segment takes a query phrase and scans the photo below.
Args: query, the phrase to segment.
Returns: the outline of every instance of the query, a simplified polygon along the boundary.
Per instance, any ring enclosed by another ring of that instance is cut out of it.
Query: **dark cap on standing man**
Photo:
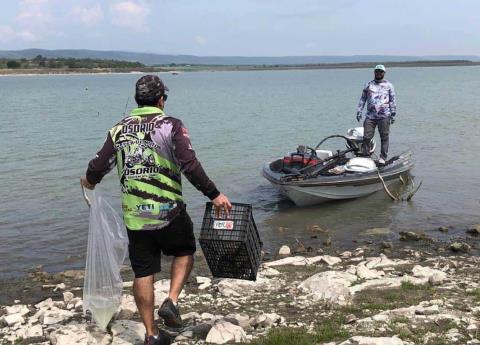
[[[140,78],[136,83],[135,99],[138,104],[142,104],[149,105],[156,102],[166,91],[170,91],[168,88],[157,75],[145,75]]]

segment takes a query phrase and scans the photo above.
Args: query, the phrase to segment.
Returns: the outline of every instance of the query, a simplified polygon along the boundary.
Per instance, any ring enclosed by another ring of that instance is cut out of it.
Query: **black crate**
[[[214,277],[223,278],[231,278],[251,280],[256,280],[256,275],[260,264],[262,244],[258,231],[253,218],[251,204],[232,203],[232,210],[228,217],[216,217],[215,210],[212,203],[208,201],[206,208],[199,239],[200,244],[210,269]]]

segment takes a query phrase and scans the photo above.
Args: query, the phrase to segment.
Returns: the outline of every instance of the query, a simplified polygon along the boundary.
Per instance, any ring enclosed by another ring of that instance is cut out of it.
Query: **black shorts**
[[[141,230],[139,231],[127,230],[129,241],[129,259],[136,278],[139,278],[151,275],[161,271],[161,254],[177,257],[191,255],[196,252],[196,245],[193,230],[193,224],[187,212],[183,210],[166,227],[156,230]]]

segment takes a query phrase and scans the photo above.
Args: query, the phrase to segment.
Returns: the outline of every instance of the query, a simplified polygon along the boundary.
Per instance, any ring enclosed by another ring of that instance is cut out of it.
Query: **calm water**
[[[366,228],[389,227],[393,232],[388,236],[395,240],[397,231],[407,229],[433,229],[441,225],[460,229],[467,225],[479,222],[480,198],[479,158],[480,142],[480,67],[453,67],[449,68],[390,68],[387,75],[396,87],[398,99],[398,119],[391,129],[391,154],[410,147],[414,151],[416,166],[413,173],[424,184],[411,203],[393,203],[382,192],[363,199],[299,209],[282,198],[259,174],[264,162],[295,149],[298,144],[314,145],[323,137],[335,133],[344,134],[347,129],[356,125],[354,112],[363,84],[372,78],[370,70],[342,70],[186,73],[176,76],[162,75],[171,90],[167,104],[167,112],[182,119],[189,128],[194,147],[205,168],[218,187],[234,201],[254,204],[255,217],[266,247],[272,250],[285,243],[291,243],[296,239],[321,243],[322,239],[310,240],[309,225],[317,224],[330,229],[335,242],[349,246]],[[132,94],[137,75],[81,75],[75,76],[34,76],[0,77],[0,104],[2,108],[2,125],[0,129],[2,168],[0,175],[0,278],[20,275],[33,266],[40,265],[51,271],[83,267],[88,227],[88,210],[81,196],[78,179],[84,172],[88,162],[103,142],[107,130],[123,116],[128,97],[127,111],[133,107]],[[198,232],[206,199],[185,180],[185,192],[191,214]],[[117,206],[120,193],[116,175],[112,172],[99,187]]]

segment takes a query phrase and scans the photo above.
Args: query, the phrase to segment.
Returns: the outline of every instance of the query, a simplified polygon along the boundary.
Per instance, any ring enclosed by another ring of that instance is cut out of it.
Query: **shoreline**
[[[223,344],[222,340],[214,337],[217,332],[236,340],[255,345],[280,344],[284,345],[305,344],[353,345],[366,343],[380,345],[390,344],[401,345],[480,344],[477,335],[480,328],[480,258],[476,255],[469,255],[468,250],[443,252],[426,238],[417,239],[411,233],[400,246],[393,247],[362,244],[352,251],[346,251],[328,246],[311,250],[296,248],[284,255],[277,253],[264,256],[256,282],[212,278],[201,255],[196,255],[197,262],[180,298],[181,313],[188,326],[181,332],[168,331],[178,344]],[[124,290],[120,307],[106,332],[99,330],[89,315],[82,315],[82,294],[83,270],[67,271],[51,275],[40,270],[33,272],[27,282],[40,285],[41,294],[34,296],[33,288],[23,297],[8,303],[0,303],[0,317],[5,325],[0,331],[1,344],[26,344],[35,343],[64,345],[73,343],[92,344],[85,340],[92,336],[106,344],[136,344],[141,343],[144,331],[132,295],[132,276],[129,267],[123,267]],[[160,304],[168,291],[168,269],[156,277],[155,291],[156,305]],[[19,283],[12,283],[12,288],[18,289]],[[288,339],[277,343],[274,339]]]
[[[311,237],[318,240],[317,245],[311,244],[305,244],[299,241],[283,244],[291,248],[292,255],[306,255],[325,254],[335,256],[346,251],[351,251],[355,248],[362,247],[373,255],[385,254],[400,259],[404,257],[403,250],[411,250],[426,251],[441,258],[460,253],[470,257],[480,256],[480,223],[461,231],[466,235],[462,236],[458,232],[450,234],[447,227],[441,227],[436,230],[447,237],[443,239],[433,239],[431,231],[420,230],[399,232],[397,239],[387,238],[386,228],[374,228],[366,229],[362,235],[348,244],[339,244],[329,235],[328,231],[318,226],[312,226]],[[64,278],[71,281],[84,278],[84,269],[67,268],[63,270],[46,272],[40,264],[28,270],[17,276],[0,278],[0,305],[11,303],[18,299],[26,299],[30,302],[40,299],[45,298],[43,285],[59,284]],[[211,274],[200,246],[198,246],[197,251],[194,255],[195,261],[192,272],[191,279],[199,275],[203,276]],[[156,277],[162,279],[169,277],[169,273],[171,258],[166,256],[162,256],[162,270]],[[133,273],[127,261],[122,268],[122,278],[129,280],[133,279]],[[262,250],[262,262],[277,258],[278,254]],[[22,291],[18,289],[18,285],[24,285],[28,288]],[[80,287],[77,282],[76,287]]]
[[[446,256],[458,252],[476,256],[480,255],[480,224],[451,228],[442,226],[436,229],[426,229],[394,233],[388,228],[368,228],[361,232],[359,237],[347,243],[339,243],[331,235],[329,230],[313,224],[309,230],[310,242],[306,243],[299,241],[283,244],[292,247],[292,253],[299,254],[325,253],[329,255],[337,255],[342,252],[351,250],[356,247],[361,246],[376,254],[385,253],[390,255],[397,249],[401,250],[406,249],[427,250],[440,256]],[[35,300],[43,297],[41,285],[48,284],[59,284],[64,274],[76,276],[79,272],[83,272],[84,268],[66,268],[62,270],[45,271],[42,265],[38,265],[12,276],[0,277],[0,304],[10,303],[16,299],[24,299],[28,296]],[[198,244],[192,276],[211,274],[199,245]],[[157,276],[168,278],[170,257],[162,256],[162,272]],[[130,280],[133,276],[129,264],[125,264],[121,275]],[[263,260],[270,260],[275,257],[274,253],[264,251]],[[27,286],[29,291],[18,291],[18,284]],[[33,296],[30,291],[34,291]]]
[[[211,72],[234,71],[273,71],[296,70],[353,69],[370,69],[378,62],[365,63],[337,63],[319,64],[297,65],[199,65],[185,66],[155,67],[127,69],[23,69],[0,69],[0,76],[27,76],[50,75],[99,75],[122,74],[164,73],[173,75],[190,72]],[[480,62],[466,61],[446,61],[426,61],[404,62],[392,62],[388,63],[388,68],[413,68],[417,67],[421,68],[432,67],[463,67],[480,66]]]

